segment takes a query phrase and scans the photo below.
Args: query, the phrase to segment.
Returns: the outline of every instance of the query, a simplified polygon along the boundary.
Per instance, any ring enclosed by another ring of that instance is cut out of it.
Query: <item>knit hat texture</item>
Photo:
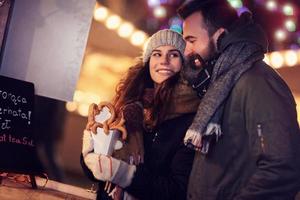
[[[150,37],[147,42],[147,45],[143,53],[143,62],[145,63],[149,60],[153,50],[161,46],[165,46],[167,45],[174,46],[181,54],[183,57],[186,44],[181,34],[172,30],[168,29],[164,29],[157,32]]]

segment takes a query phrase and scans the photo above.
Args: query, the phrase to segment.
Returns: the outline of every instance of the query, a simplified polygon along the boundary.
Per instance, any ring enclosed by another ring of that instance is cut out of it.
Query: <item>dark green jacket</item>
[[[218,142],[213,145],[207,155],[196,153],[192,171],[190,177],[187,198],[191,200],[286,200],[294,199],[295,193],[298,191],[300,178],[299,174],[300,168],[300,133],[297,121],[296,105],[292,95],[286,84],[274,70],[261,61],[260,61],[240,78],[226,101],[224,113],[222,120],[222,127],[223,135]]]

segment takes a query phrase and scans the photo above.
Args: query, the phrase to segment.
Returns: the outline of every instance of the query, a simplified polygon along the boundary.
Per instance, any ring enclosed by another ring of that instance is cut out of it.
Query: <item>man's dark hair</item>
[[[218,29],[222,27],[230,31],[231,24],[232,25],[238,19],[238,15],[236,11],[229,4],[226,0],[191,0],[193,1],[188,1],[181,6],[177,11],[181,18],[185,19],[195,12],[201,12],[201,13],[208,28],[208,33],[211,35]]]

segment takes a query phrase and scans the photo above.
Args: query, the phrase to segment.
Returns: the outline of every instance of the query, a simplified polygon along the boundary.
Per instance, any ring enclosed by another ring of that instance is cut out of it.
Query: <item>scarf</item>
[[[243,14],[236,23],[233,30],[231,30],[223,37],[218,49],[221,53],[213,68],[210,85],[206,93],[202,99],[199,106],[195,117],[184,138],[184,143],[188,146],[204,154],[207,154],[211,143],[218,140],[223,134],[221,128],[221,120],[225,102],[235,84],[244,73],[252,67],[255,62],[263,59],[267,44],[261,29],[257,24],[254,24],[249,13]]]
[[[190,113],[196,113],[200,100],[197,95],[197,92],[187,85],[189,84],[180,77],[175,86],[172,93],[172,97],[170,102],[164,102],[169,104],[168,112],[164,120],[168,120],[179,116],[183,114]],[[128,131],[128,137],[126,145],[121,149],[114,152],[113,155],[116,158],[121,159],[131,164],[138,164],[143,161],[144,150],[143,141],[143,131],[145,130],[138,128],[141,126],[131,125],[131,131]],[[110,194],[114,200],[138,200],[132,196],[121,188],[117,186],[110,193]],[[150,106],[153,100],[154,96],[154,89],[146,89],[144,94],[143,101],[143,105]],[[131,106],[131,109],[127,111],[129,115],[136,116],[136,112],[139,112],[139,108],[142,102],[135,102],[131,105],[137,105],[135,106]],[[134,119],[131,123],[136,123]]]

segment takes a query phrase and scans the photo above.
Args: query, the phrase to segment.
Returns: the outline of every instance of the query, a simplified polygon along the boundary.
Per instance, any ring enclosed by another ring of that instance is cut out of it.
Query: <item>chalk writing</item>
[[[4,100],[11,101],[13,103],[15,104],[13,105],[18,105],[18,103],[26,104],[27,102],[26,98],[19,95],[12,94],[12,93],[0,90],[0,98]]]
[[[27,120],[28,124],[32,123],[31,122],[31,113],[33,112],[29,111],[23,111],[21,108],[15,109],[9,107],[3,108],[0,107],[0,116],[7,116],[6,117],[6,119],[9,115],[10,116],[14,118],[18,118],[20,119]],[[1,120],[1,117],[0,118]]]
[[[33,147],[35,146],[34,141],[35,140],[28,138],[30,137],[20,137],[22,138],[16,137],[10,134],[5,134],[5,133],[1,135],[0,136],[0,143],[11,143],[21,145],[29,146]]]

